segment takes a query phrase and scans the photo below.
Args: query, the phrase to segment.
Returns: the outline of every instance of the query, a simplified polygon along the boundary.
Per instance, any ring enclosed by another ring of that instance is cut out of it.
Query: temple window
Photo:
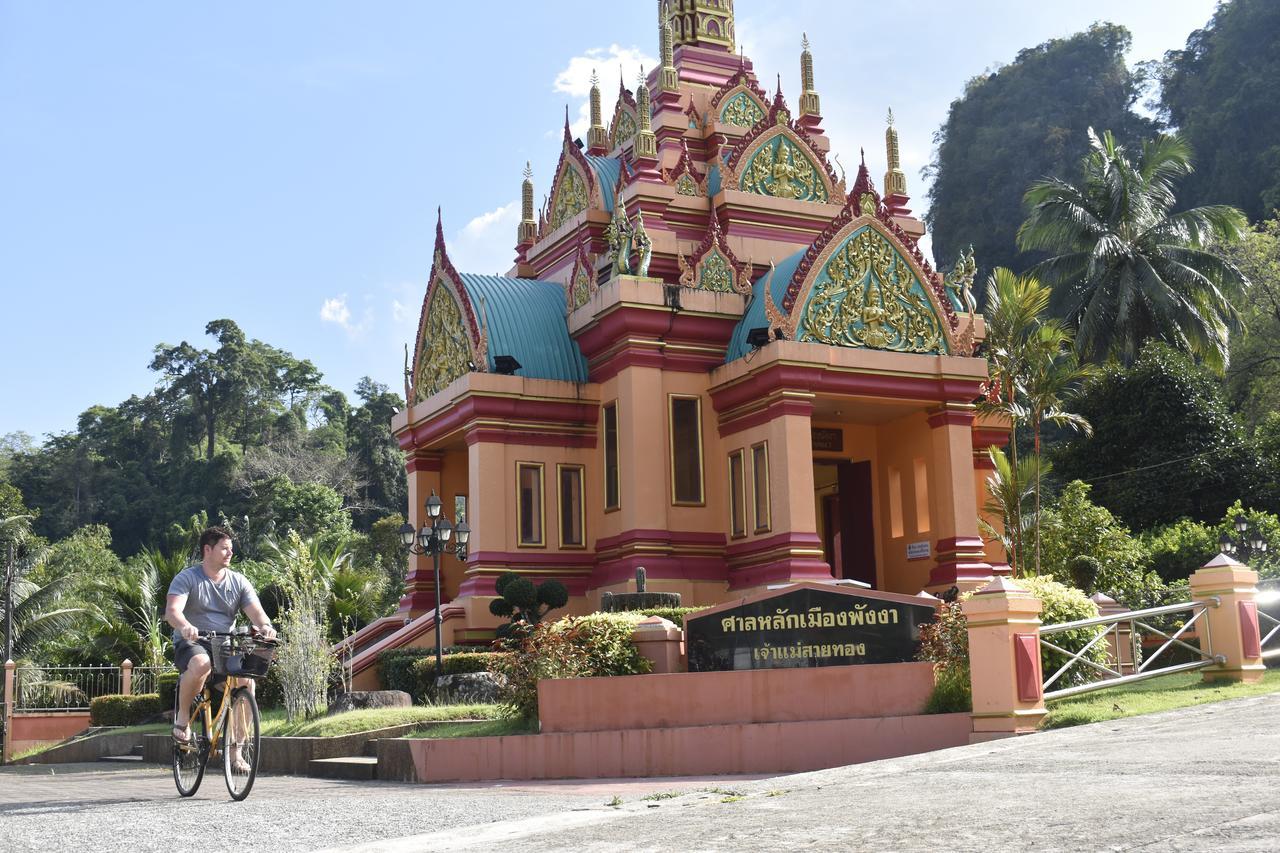
[[[928,479],[926,460],[918,456],[914,461],[914,475],[916,514],[916,530],[921,533],[929,531],[931,523],[929,504]]]
[[[559,488],[558,493],[558,507],[560,523],[560,548],[580,548],[585,546],[584,532],[583,479],[583,466],[562,464],[557,466]]]
[[[754,517],[754,533],[767,532],[771,527],[768,458],[767,442],[761,442],[751,447],[752,462]]]
[[[619,461],[619,446],[617,405],[616,401],[606,405],[603,412],[604,452],[605,510],[619,509],[620,504]]]
[[[543,463],[517,462],[518,511],[519,529],[518,545],[522,547],[541,547],[545,546],[544,529],[543,484]]]
[[[672,503],[678,505],[703,505],[704,499],[700,414],[700,399],[696,397],[686,397],[671,395],[669,399],[669,433],[671,453],[672,481]]]
[[[889,466],[888,471],[889,508],[890,524],[890,534],[892,538],[898,538],[904,536],[901,475],[897,467]]]
[[[740,538],[746,535],[746,514],[745,481],[744,471],[745,467],[745,449],[739,449],[729,455],[729,482],[730,530],[732,538]]]

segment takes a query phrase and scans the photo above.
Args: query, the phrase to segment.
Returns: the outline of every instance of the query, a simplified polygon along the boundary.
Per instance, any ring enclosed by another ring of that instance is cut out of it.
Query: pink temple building
[[[484,641],[499,622],[488,610],[496,578],[506,571],[562,581],[572,594],[566,613],[593,612],[604,592],[625,590],[642,565],[652,590],[680,592],[686,605],[715,604],[788,581],[848,579],[894,594],[974,587],[1007,570],[979,534],[989,445],[1007,442],[1007,427],[976,421],[974,401],[986,391],[987,363],[973,354],[984,332],[971,297],[973,259],[961,258],[947,277],[935,272],[917,246],[925,225],[912,216],[891,113],[884,135],[887,170],[878,189],[863,161],[850,183],[830,152],[807,38],[800,54],[802,88],[793,108],[780,90],[766,93],[750,59],[735,51],[733,0],[666,0],[658,5],[662,62],[630,91],[621,85],[607,124],[597,83],[590,89],[591,125],[585,141],[572,139],[568,124],[545,206],[535,212],[533,179],[526,168],[513,266],[506,276],[475,275],[454,268],[440,225],[407,388],[408,407],[391,424],[407,460],[411,522],[423,526],[425,497],[436,492],[449,515],[463,514],[472,531],[465,560],[443,557],[439,614],[430,557],[413,558],[399,613],[365,628],[353,641],[356,682],[370,683],[376,652],[387,647],[433,645],[437,618],[447,644]]]

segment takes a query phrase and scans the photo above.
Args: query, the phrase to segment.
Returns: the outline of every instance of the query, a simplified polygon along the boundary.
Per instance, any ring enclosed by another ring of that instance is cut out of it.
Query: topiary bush
[[[1073,586],[1089,594],[1095,589],[1096,582],[1101,570],[1101,563],[1096,559],[1087,555],[1078,555],[1069,561],[1067,568],[1071,578]]]
[[[509,622],[499,627],[497,632],[499,639],[528,631],[531,627],[537,625],[550,610],[563,607],[567,604],[569,595],[566,587],[558,581],[548,580],[537,586],[529,579],[515,572],[506,572],[497,579],[494,589],[499,597],[490,602],[489,607],[491,614],[509,619]]]
[[[90,725],[95,726],[127,726],[136,725],[166,710],[172,709],[172,704],[165,706],[161,701],[160,695],[155,693],[134,695],[102,695],[90,701]]]
[[[543,679],[612,676],[648,673],[652,663],[639,654],[631,638],[635,625],[645,617],[637,612],[627,613],[598,613],[583,617],[567,617],[553,623],[534,626],[526,636],[513,638],[507,641],[508,655],[496,660],[492,670],[503,678],[503,707],[509,716],[532,720],[537,718],[537,682]]]

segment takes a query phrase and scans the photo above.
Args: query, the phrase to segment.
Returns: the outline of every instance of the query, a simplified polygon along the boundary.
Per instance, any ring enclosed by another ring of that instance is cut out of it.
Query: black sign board
[[[811,432],[811,450],[816,451],[824,451],[843,452],[843,430],[836,428],[828,428],[812,427]]]
[[[935,608],[927,603],[912,604],[909,595],[862,595],[804,585],[782,590],[775,595],[686,617],[686,640],[690,672],[908,662],[915,660],[920,638],[920,625],[935,621]]]

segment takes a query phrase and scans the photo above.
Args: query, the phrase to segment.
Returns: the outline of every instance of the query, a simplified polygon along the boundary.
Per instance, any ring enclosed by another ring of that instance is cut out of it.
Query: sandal
[[[181,746],[188,746],[191,742],[191,737],[188,726],[180,726],[176,724],[172,726],[171,734],[175,743]]]

